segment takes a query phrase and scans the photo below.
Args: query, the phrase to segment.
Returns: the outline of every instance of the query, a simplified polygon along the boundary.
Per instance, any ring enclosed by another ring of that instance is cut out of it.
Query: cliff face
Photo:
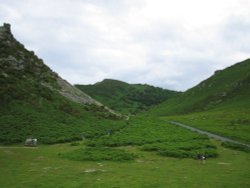
[[[1,52],[0,56],[1,70],[1,76],[6,79],[9,77],[15,77],[19,75],[19,79],[31,79],[39,84],[40,84],[53,90],[57,90],[60,94],[73,101],[84,104],[91,104],[102,105],[93,99],[64,80],[43,63],[43,60],[37,57],[33,51],[29,51],[25,49],[25,47],[14,38],[11,32],[10,24],[4,24],[0,29],[0,44]]]

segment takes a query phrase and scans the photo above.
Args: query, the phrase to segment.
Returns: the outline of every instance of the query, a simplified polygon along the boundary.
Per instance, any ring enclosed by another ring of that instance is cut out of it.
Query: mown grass
[[[250,185],[250,175],[249,162],[250,154],[221,147],[218,143],[213,143],[217,146],[219,155],[217,158],[208,158],[206,164],[202,164],[198,161],[193,159],[179,159],[168,157],[163,157],[151,152],[146,152],[139,150],[134,147],[123,147],[124,150],[135,153],[140,157],[134,161],[125,162],[101,161],[103,162],[85,161],[79,161],[69,160],[58,155],[58,153],[66,153],[83,147],[82,144],[73,147],[68,144],[47,145],[34,148],[0,148],[0,164],[1,166],[0,187],[17,188],[31,188],[35,187],[40,188],[75,188],[79,187],[94,188],[107,188],[116,187],[123,188],[132,187],[130,188],[144,187],[148,188],[155,187],[163,188],[168,187],[174,188],[181,187],[194,188],[203,187],[208,188],[235,187],[248,188]]]

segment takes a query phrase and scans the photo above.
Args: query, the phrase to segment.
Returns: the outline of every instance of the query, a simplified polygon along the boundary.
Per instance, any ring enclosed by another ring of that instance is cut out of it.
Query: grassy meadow
[[[119,148],[129,153],[137,154],[137,158],[131,161],[76,161],[61,156],[66,153],[81,149],[85,147],[82,143],[76,146],[70,144],[42,145],[36,148],[10,147],[0,148],[0,164],[1,170],[0,183],[0,187],[32,188],[34,187],[41,188],[45,187],[58,188],[75,188],[79,187],[98,188],[125,188],[129,187],[134,188],[149,187],[147,188],[156,187],[189,187],[193,188],[198,187],[216,188],[223,187],[237,187],[246,188],[250,186],[250,171],[249,166],[250,154],[221,147],[219,143],[212,141],[217,147],[219,156],[216,158],[209,158],[206,162],[206,164],[202,164],[198,161],[190,158],[180,159],[168,157],[164,157],[153,152],[145,152],[133,146]]]
[[[84,141],[76,141],[69,143],[49,145],[38,145],[38,147],[23,147],[22,145],[4,146],[0,147],[0,165],[2,175],[0,177],[0,187],[27,188],[31,187],[72,188],[83,187],[92,188],[125,188],[129,187],[133,188],[156,187],[189,187],[193,188],[198,187],[216,188],[225,187],[237,187],[246,188],[250,186],[250,171],[249,167],[250,153],[233,150],[229,148],[222,147],[220,142],[208,139],[207,137],[169,124],[164,120],[159,120],[152,118],[147,118],[142,116],[130,120],[126,127],[109,135],[88,139]],[[195,158],[197,153],[205,153],[207,157],[205,165]]]
[[[174,116],[164,117],[161,119],[168,120],[172,120],[184,123],[191,126],[204,130],[212,132],[221,135],[237,140],[250,144],[250,128],[249,123],[250,125],[250,120],[249,116],[250,110],[245,110],[247,109],[242,110],[238,109],[238,110],[233,109],[231,110],[228,109],[227,111],[215,110],[217,111],[208,111],[202,112],[183,115],[179,116]]]

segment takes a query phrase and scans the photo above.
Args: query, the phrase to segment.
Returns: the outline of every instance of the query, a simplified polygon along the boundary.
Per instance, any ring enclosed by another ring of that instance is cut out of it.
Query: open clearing
[[[179,159],[160,156],[153,152],[144,152],[135,147],[123,147],[129,152],[135,152],[140,156],[135,161],[127,162],[114,162],[102,161],[98,162],[80,161],[73,161],[63,158],[59,155],[79,148],[86,147],[82,144],[78,146],[72,146],[68,144],[42,145],[34,149],[11,147],[7,148],[0,148],[0,166],[1,170],[0,183],[0,187],[7,187],[9,188],[16,187],[20,188],[39,187],[63,188],[61,187],[74,188],[81,187],[94,188],[98,187],[103,188],[109,188],[146,187],[150,188],[155,187],[210,187],[237,187],[246,188],[250,187],[250,154],[221,147],[218,142],[214,141],[218,148],[219,157],[208,159],[205,164],[200,164],[199,161],[192,159]]]

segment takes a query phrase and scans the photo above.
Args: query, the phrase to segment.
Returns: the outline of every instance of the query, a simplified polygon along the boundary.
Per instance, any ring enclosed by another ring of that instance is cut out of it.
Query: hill
[[[244,61],[236,64],[223,70],[217,71],[209,78],[203,81],[199,84],[176,97],[169,100],[158,106],[150,112],[156,115],[169,115],[184,114],[209,110],[220,108],[243,107],[249,108],[250,94],[250,58]]]
[[[148,112],[148,114],[158,116],[176,116],[169,119],[171,119],[184,122],[203,129],[250,143],[250,138],[249,134],[250,130],[250,120],[249,116],[250,112],[250,59],[246,60],[220,71],[216,71],[214,75],[203,81],[199,84],[176,97],[169,100],[161,104]]]
[[[135,114],[147,110],[151,107],[160,103],[174,96],[178,95],[178,92],[164,89],[144,84],[129,84],[125,82],[120,81],[111,79],[106,79],[101,82],[99,82],[93,85],[74,85],[78,88],[109,107],[117,111],[128,114]]]
[[[121,115],[117,114],[78,89],[71,85],[48,67],[44,64],[42,59],[38,58],[33,51],[29,51],[13,37],[9,24],[4,24],[0,29],[0,65],[1,69],[0,76],[0,81],[1,85],[0,90],[1,103],[0,110],[0,143],[6,143],[23,142],[26,137],[36,137],[40,142],[49,143],[61,142],[79,139],[84,135],[86,137],[92,137],[97,135],[106,134],[107,129],[119,129],[119,122],[113,121],[115,119],[120,119]]]

